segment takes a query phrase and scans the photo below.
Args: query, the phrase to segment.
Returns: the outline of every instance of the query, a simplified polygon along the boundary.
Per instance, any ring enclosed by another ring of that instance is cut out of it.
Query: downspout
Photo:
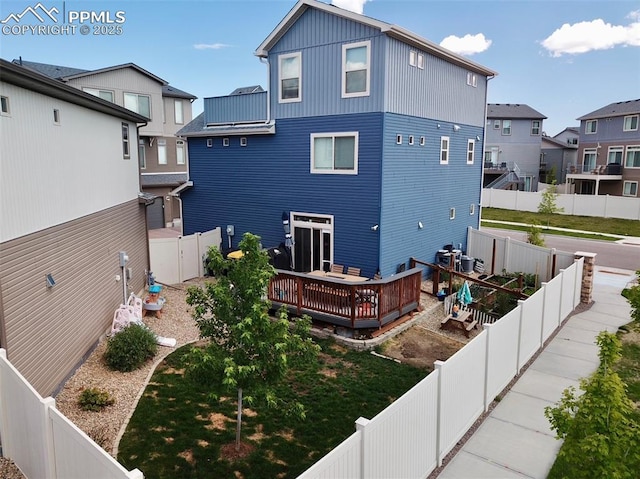
[[[149,233],[147,215],[147,207],[145,204],[145,233],[147,242],[146,253],[146,263],[145,272],[150,271],[150,262],[149,239]],[[139,143],[140,137],[140,129],[148,125],[148,122],[144,122],[143,124],[137,124],[136,128],[137,134],[137,140]],[[138,172],[139,187],[139,191],[142,191],[141,179],[140,166],[140,162],[138,157]],[[137,142],[136,147],[139,148],[138,144]]]
[[[266,64],[267,68],[267,106],[266,104],[267,111],[265,123],[269,123],[271,118],[270,117],[270,109],[271,111],[270,105],[271,101],[270,100],[272,92],[271,93],[270,83],[271,79],[270,78],[270,64],[268,60],[264,57],[259,57],[261,63]]]
[[[495,74],[487,77],[485,92],[485,101],[484,99],[485,109],[483,123],[483,133],[482,150],[481,163],[482,167],[481,174],[482,181],[479,202],[478,227],[479,231],[481,226],[482,208],[482,197],[484,186],[484,158],[486,143],[486,124],[488,108],[488,86],[489,80],[495,78]]]

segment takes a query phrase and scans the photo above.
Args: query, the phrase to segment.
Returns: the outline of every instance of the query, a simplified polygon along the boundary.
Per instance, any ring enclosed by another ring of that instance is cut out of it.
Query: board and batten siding
[[[87,216],[0,244],[0,294],[4,311],[1,326],[3,330],[2,338],[10,360],[43,397],[54,393],[101,336],[110,328],[114,312],[123,299],[123,283],[115,280],[116,275],[122,275],[117,252],[126,251],[130,259],[127,266],[132,268],[133,276],[128,289],[138,292],[143,289],[148,259],[148,246],[145,227],[145,207],[132,200]],[[45,274],[52,274],[56,284],[53,288],[47,288]]]
[[[66,83],[79,89],[86,87],[110,91],[114,92],[114,103],[124,107],[124,93],[134,93],[150,96],[150,107],[151,119],[146,126],[142,127],[140,131],[140,135],[157,136],[162,136],[164,128],[163,121],[163,114],[164,106],[162,94],[162,83],[138,71],[132,67],[128,67],[84,76],[72,79]]]
[[[236,247],[244,232],[251,232],[261,236],[263,247],[277,246],[284,241],[281,213],[290,211],[334,215],[334,262],[362,267],[364,275],[373,276],[378,265],[378,236],[370,227],[379,223],[382,113],[299,118],[277,120],[277,134],[247,136],[247,147],[240,147],[238,136],[230,136],[229,147],[223,147],[222,138],[212,138],[212,147],[207,149],[206,138],[189,137],[190,177],[195,185],[182,193],[184,235],[221,226],[223,233],[223,249],[229,246],[225,225],[235,225],[235,235],[232,239],[232,246]],[[358,175],[310,174],[310,135],[314,133],[358,131]]]
[[[129,123],[130,143],[130,159],[123,159],[122,132],[122,120],[6,83],[1,84],[2,91],[10,100],[10,115],[0,117],[2,140],[0,147],[2,173],[0,177],[0,216],[2,220],[0,231],[0,243],[121,204],[136,198],[139,192],[138,157],[136,123]],[[60,124],[54,124],[53,109],[59,110]]]
[[[411,256],[430,262],[434,260],[436,252],[446,244],[462,245],[466,248],[467,226],[478,229],[482,173],[482,142],[475,139],[483,134],[482,127],[461,124],[459,131],[454,131],[452,123],[393,114],[384,114],[384,160],[382,166],[382,202],[380,230],[381,271],[383,275],[394,273],[398,265],[406,262]],[[449,161],[445,166],[440,164],[440,136],[448,136],[450,140]],[[467,146],[470,139],[475,140],[474,164],[467,164]],[[450,208],[456,208],[455,219],[449,220]],[[408,145],[408,135],[414,135],[414,145]],[[396,144],[397,134],[402,134],[402,144]],[[425,136],[425,146],[420,146],[419,138]],[[470,204],[474,204],[474,215],[470,214]]]
[[[386,44],[386,85],[384,110],[387,112],[459,123],[480,127],[484,126],[486,94],[488,79],[480,73],[476,74],[477,87],[467,85],[467,74],[469,70],[427,53],[393,38],[388,38]],[[409,64],[410,50],[424,56],[424,70]]]
[[[310,117],[324,115],[349,114],[382,111],[384,95],[385,47],[386,37],[378,30],[369,26],[315,9],[311,8],[306,10],[300,18],[283,36],[269,52],[269,60],[271,115],[274,118]],[[348,98],[342,98],[342,45],[362,41],[371,41],[370,62],[370,92],[368,96]],[[301,51],[302,61],[302,102],[278,103],[279,67],[278,55]]]

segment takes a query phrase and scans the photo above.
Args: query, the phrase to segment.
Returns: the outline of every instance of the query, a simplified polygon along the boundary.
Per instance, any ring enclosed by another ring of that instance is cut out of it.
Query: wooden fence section
[[[20,469],[27,479],[59,479],[80,478],[143,479],[143,474],[137,469],[128,471],[56,409],[54,399],[50,397],[43,399],[8,360],[4,349],[0,349],[0,436],[2,440],[3,456],[11,458]]]
[[[528,299],[519,301],[517,307],[494,324],[484,324],[484,330],[447,361],[436,361],[434,370],[425,379],[371,420],[362,417],[356,421],[356,433],[302,474],[298,479],[326,479],[339,477],[368,478],[402,477],[408,479],[427,477],[442,461],[469,428],[542,345],[578,303],[582,279],[583,259],[580,259],[547,283]]]
[[[289,271],[277,270],[277,275],[271,280],[267,296],[275,308],[284,305],[293,313],[299,316],[305,313],[318,320],[353,329],[363,329],[380,328],[419,307],[422,272],[421,268],[414,268],[378,281],[362,278],[362,282],[353,282],[327,277],[321,277]]]

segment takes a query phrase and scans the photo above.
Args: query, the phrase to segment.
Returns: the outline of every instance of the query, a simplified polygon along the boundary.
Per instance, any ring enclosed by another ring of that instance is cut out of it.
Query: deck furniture
[[[440,327],[443,329],[448,329],[455,328],[459,329],[463,331],[466,337],[469,337],[470,331],[475,328],[477,328],[477,322],[471,318],[471,311],[460,311],[455,318],[451,313],[445,318],[441,321]]]
[[[347,268],[347,274],[350,275],[356,276],[360,276],[361,270],[361,268],[355,267],[351,267],[351,266]]]
[[[340,274],[344,273],[344,266],[342,265],[336,264],[332,264],[331,267],[331,272]]]

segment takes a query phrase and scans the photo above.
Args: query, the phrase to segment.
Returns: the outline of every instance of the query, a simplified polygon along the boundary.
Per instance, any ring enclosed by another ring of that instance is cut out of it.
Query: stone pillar
[[[592,303],[592,295],[594,279],[594,270],[596,253],[584,252],[579,251],[575,253],[575,259],[578,260],[584,257],[581,291],[581,303],[588,304]]]

